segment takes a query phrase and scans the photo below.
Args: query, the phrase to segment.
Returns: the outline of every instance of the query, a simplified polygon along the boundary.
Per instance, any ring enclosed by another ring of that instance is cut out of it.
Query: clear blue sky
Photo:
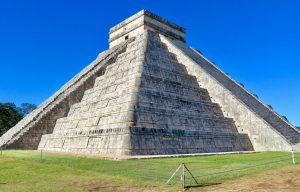
[[[121,0],[106,1],[90,0],[0,0],[0,63],[1,67],[0,84],[0,102],[14,102],[18,104],[25,102],[39,104],[51,95],[96,57],[98,53],[108,48],[108,32],[109,28],[142,9],[146,9],[180,25],[187,29],[187,43],[200,50],[207,57],[213,61],[222,69],[238,81],[244,84],[247,89],[256,94],[266,103],[272,105],[274,109],[282,115],[286,115],[292,123],[300,126],[300,10],[300,1],[296,0],[209,0]]]

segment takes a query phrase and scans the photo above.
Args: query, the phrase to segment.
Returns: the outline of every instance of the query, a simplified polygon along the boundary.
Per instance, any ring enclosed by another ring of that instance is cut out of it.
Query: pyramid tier
[[[105,73],[105,75],[97,78],[95,84],[96,88],[98,86],[105,86],[112,83],[115,84],[119,84],[118,80],[122,81],[126,78],[134,77],[137,73],[141,73],[142,71],[145,78],[149,76],[159,80],[160,81],[164,80],[168,81],[173,82],[174,85],[180,85],[184,86],[188,88],[190,87],[199,88],[198,84],[195,77],[184,73],[175,73],[166,69],[156,66],[142,66],[137,64],[135,65],[130,65],[123,68],[114,68],[112,67],[117,67],[118,65],[113,66],[108,69],[112,70],[116,70],[113,72],[109,72]],[[147,78],[146,80],[145,84],[146,82],[147,84]]]
[[[184,92],[191,92],[191,93],[195,92],[195,93],[199,92],[199,87],[194,86],[187,83],[180,82],[162,78],[160,77],[152,76],[146,75],[148,74],[143,74],[141,82],[141,87],[144,88],[156,89],[157,90],[169,92],[174,93],[178,93],[178,90],[182,90]]]
[[[185,78],[184,80],[180,81],[174,78],[178,78],[174,75],[173,78],[164,78],[162,77],[158,74],[154,75],[150,75],[145,73],[143,73],[142,81],[142,88],[150,88],[158,90],[158,86],[163,87],[161,88],[166,87],[163,91],[178,93],[179,90],[184,90],[185,93],[190,95],[192,97],[198,96],[201,91],[208,92],[204,89],[200,88],[196,85],[192,83],[194,80],[192,76],[188,78],[190,79]],[[94,88],[88,91],[87,93],[101,90],[106,89],[110,89],[110,91],[114,91],[117,89],[122,89],[122,85],[128,81],[134,81],[136,78],[141,76],[141,70],[140,72],[138,68],[134,70],[136,71],[130,74],[124,74],[127,72],[120,73],[121,78],[117,78],[117,76],[106,76],[99,78],[96,79],[96,82]],[[105,92],[100,93],[105,95]]]
[[[158,67],[160,69],[164,69],[169,71],[172,72],[179,74],[187,74],[186,70],[184,66],[185,65],[180,64],[176,61],[168,59],[163,59],[163,57],[162,57],[158,60],[160,61],[155,61],[148,59],[147,63],[145,63],[145,66]]]
[[[131,155],[147,155],[170,154],[177,154],[200,153],[225,151],[243,151],[251,149],[252,145],[247,135],[246,134],[230,133],[218,133],[210,132],[194,131],[178,130],[154,129],[149,129],[141,127],[132,127],[131,132],[131,141],[134,145],[131,151]]]
[[[106,109],[102,110],[98,110],[98,112],[91,112],[87,113],[84,115],[75,115],[62,118],[58,119],[56,124],[55,127],[54,132],[61,131],[59,130],[66,129],[71,129],[80,128],[100,125],[98,126],[103,126],[106,124],[116,123],[123,122],[133,121],[133,105],[135,105],[131,102],[125,102],[121,104],[123,105],[119,105]]]
[[[132,127],[130,128],[102,129],[96,130],[90,130],[86,132],[81,132],[74,135],[62,135],[58,134],[44,135],[44,139],[40,146],[43,146],[49,150],[56,151],[66,151],[82,153],[113,154],[142,155],[171,154],[199,153],[206,152],[231,151],[242,151],[247,150],[252,147],[250,141],[246,134],[228,133],[221,133],[197,131],[189,131],[177,129],[172,130],[160,129],[151,129],[143,127]],[[130,141],[133,144],[131,148],[126,147],[126,142]]]
[[[141,89],[139,93],[139,104],[145,106],[156,107],[160,108],[163,107],[173,109],[183,110],[190,111],[207,114],[216,115],[222,116],[222,112],[218,104],[210,102],[200,97],[196,99],[195,98],[191,99],[191,97],[182,96],[179,94],[175,94],[177,93],[170,94],[166,92],[161,92],[153,91],[148,89],[148,90]]]
[[[44,136],[40,143],[39,148],[44,148],[48,150],[55,151],[59,151],[77,153],[105,154],[124,155],[131,155],[130,149],[127,144],[130,143],[130,132],[128,128],[126,129],[113,129],[89,130],[85,133],[83,132],[79,132],[73,135],[70,131],[68,136],[57,134],[42,135]]]
[[[184,111],[178,110],[164,109],[144,107],[137,107],[135,111],[135,118],[136,125],[143,124],[155,126],[161,124],[167,125],[166,128],[172,129],[173,126],[184,126],[186,130],[190,130],[196,128],[199,130],[204,129],[206,130],[209,129],[222,132],[237,132],[236,128],[232,119],[216,116],[207,115],[199,113],[191,113]]]

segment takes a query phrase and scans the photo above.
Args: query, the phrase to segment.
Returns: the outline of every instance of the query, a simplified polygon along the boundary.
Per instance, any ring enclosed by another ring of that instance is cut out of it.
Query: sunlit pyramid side
[[[144,155],[181,154],[211,152],[281,150],[279,151],[299,150],[300,134],[296,128],[234,80],[224,73],[195,49],[187,46],[185,42],[185,29],[145,10],[142,10],[109,30],[109,49],[100,54],[95,61],[90,64],[52,96],[14,127],[1,137],[0,145],[7,148],[40,149],[52,151],[83,153],[121,155]]]

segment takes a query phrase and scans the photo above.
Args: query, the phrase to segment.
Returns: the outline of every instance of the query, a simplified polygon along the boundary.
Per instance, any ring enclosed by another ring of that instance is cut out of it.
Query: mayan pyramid
[[[128,155],[179,154],[190,153],[238,151],[256,150],[254,151],[273,150],[287,151],[300,149],[300,132],[296,128],[238,83],[219,69],[199,52],[185,44],[185,29],[147,11],[143,10],[134,15],[109,30],[109,49],[101,53],[95,60],[31,113],[1,137],[0,146],[4,148],[31,149],[40,149],[52,151],[101,154]]]

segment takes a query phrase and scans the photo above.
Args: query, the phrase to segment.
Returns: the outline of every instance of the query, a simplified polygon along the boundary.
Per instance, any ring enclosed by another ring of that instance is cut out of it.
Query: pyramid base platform
[[[237,151],[253,151],[252,145],[247,135],[235,133],[221,133],[197,131],[176,130],[156,129],[137,127],[133,127],[129,129],[115,130],[108,130],[102,131],[102,134],[85,136],[67,137],[59,137],[59,135],[52,134],[43,136],[38,149],[49,151],[80,153],[96,154],[117,155],[155,155],[178,154],[201,153],[226,152]]]

